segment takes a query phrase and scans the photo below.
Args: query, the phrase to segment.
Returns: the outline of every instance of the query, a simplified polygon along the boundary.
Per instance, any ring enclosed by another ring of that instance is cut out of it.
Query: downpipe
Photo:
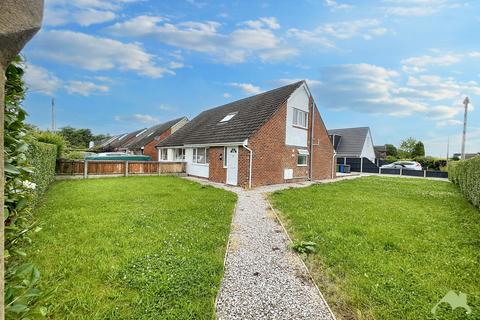
[[[253,188],[252,187],[252,174],[253,154],[253,150],[246,146],[245,140],[242,145],[242,147],[249,151],[250,155],[249,160],[249,180],[248,185],[249,183],[249,189]]]

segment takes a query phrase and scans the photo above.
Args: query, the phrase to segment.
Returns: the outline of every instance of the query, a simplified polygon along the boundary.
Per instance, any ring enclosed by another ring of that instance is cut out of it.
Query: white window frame
[[[306,150],[300,149],[302,150],[298,150],[297,159],[297,166],[302,167],[308,166],[308,158],[309,154],[308,150]],[[300,163],[300,161],[298,160],[302,159],[300,158],[305,159],[304,163]]]
[[[292,121],[293,125],[301,128],[305,128],[305,130],[308,126],[308,112],[295,108],[293,108],[293,114]],[[302,123],[303,121],[304,123],[304,124]]]
[[[185,161],[185,149],[183,148],[176,148],[174,154],[174,160],[177,161]],[[181,157],[179,158],[177,154],[177,153],[180,149],[181,151]]]
[[[228,114],[219,122],[227,122],[231,120],[238,112],[232,112]]]
[[[168,161],[168,149],[160,149],[160,160],[163,161]]]
[[[201,148],[193,148],[193,163],[197,164],[201,164],[206,165],[209,163],[209,158],[208,154],[209,148],[203,147]],[[203,149],[205,153],[205,155],[202,162],[198,162],[198,150],[201,150],[199,149]]]
[[[223,157],[223,168],[227,168],[228,167],[228,163],[227,156],[228,147],[225,146],[224,148]]]

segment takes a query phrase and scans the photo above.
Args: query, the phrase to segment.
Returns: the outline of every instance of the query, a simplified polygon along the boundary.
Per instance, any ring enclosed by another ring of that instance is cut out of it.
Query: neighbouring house
[[[370,161],[375,162],[375,153],[373,141],[369,127],[360,127],[356,128],[347,128],[327,130],[336,152],[336,157],[340,158],[344,157],[349,158],[368,158]]]
[[[378,146],[374,146],[374,150],[376,159],[381,160],[385,160],[387,156],[387,150],[386,145],[376,145]]]
[[[99,144],[95,146],[94,145],[94,150],[102,152],[108,152],[117,151],[125,144],[129,142],[143,132],[147,128],[142,128],[144,129],[137,130],[133,132],[120,134],[107,139],[103,141]]]
[[[187,174],[208,179],[216,182],[249,187],[297,181],[328,179],[334,177],[334,152],[325,127],[306,82],[302,81],[204,111],[176,132],[157,145],[160,161],[185,161]]]
[[[163,123],[159,124],[143,130],[134,137],[117,148],[117,151],[124,151],[133,154],[149,155],[153,161],[158,161],[158,153],[156,146],[158,143],[166,138],[185,125],[188,121],[187,117],[184,117],[176,119]]]

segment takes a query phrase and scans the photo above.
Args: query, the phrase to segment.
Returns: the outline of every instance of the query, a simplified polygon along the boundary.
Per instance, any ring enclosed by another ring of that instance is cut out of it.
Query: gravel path
[[[225,273],[220,292],[217,298],[217,319],[334,319],[332,313],[316,287],[311,280],[303,263],[298,256],[288,248],[288,237],[280,224],[276,221],[275,214],[270,208],[265,198],[264,192],[270,192],[288,187],[303,187],[311,184],[309,183],[262,187],[252,190],[245,190],[194,179],[199,182],[211,184],[237,193],[238,199],[236,211],[234,215],[226,261]]]

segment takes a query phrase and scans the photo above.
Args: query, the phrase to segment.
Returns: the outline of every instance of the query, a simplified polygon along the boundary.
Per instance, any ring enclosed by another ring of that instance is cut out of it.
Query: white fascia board
[[[198,144],[184,145],[183,147],[187,148],[204,147],[224,146],[239,146],[243,144],[243,142],[227,142],[223,143],[218,143],[202,144]]]

